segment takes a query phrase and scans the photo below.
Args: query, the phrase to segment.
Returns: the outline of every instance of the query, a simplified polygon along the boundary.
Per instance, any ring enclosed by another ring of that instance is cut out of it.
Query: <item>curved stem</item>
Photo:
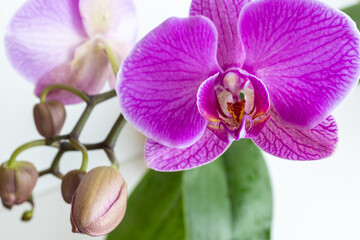
[[[95,106],[95,105],[90,102],[89,102],[80,118],[77,123],[76,125],[70,134],[71,138],[77,139],[79,136],[83,128],[91,113]]]
[[[55,89],[59,89],[67,91],[79,97],[86,102],[90,101],[89,100],[89,96],[86,93],[75,88],[69,85],[59,84],[52,84],[54,85],[49,85],[49,86],[45,88],[41,94],[40,98],[40,102],[44,102],[46,101],[46,97],[49,92]]]
[[[41,177],[47,174],[53,173],[52,172],[50,168],[48,169],[46,169],[39,172],[39,177]]]
[[[118,171],[119,167],[119,163],[114,152],[113,148],[108,148],[104,147],[104,150],[108,157],[113,167],[117,169]]]
[[[104,141],[104,144],[109,148],[113,148],[115,145],[119,135],[122,129],[125,125],[126,121],[123,116],[123,115],[120,114],[120,115],[114,124],[108,135]]]
[[[98,104],[109,99],[114,97],[118,95],[116,94],[115,90],[110,90],[110,91],[100,94],[97,95],[93,97],[93,99],[94,105]]]
[[[115,75],[116,76],[119,70],[119,65],[117,61],[116,57],[110,46],[108,44],[104,43],[104,45],[107,56],[112,68]]]
[[[49,169],[50,173],[51,173],[55,176],[61,179],[62,179],[63,175],[61,173],[59,169],[60,160],[65,151],[61,149],[60,149],[56,155],[54,159],[50,168]],[[46,175],[46,170],[44,171]],[[39,175],[40,177],[40,172]]]
[[[16,157],[23,151],[36,146],[43,146],[47,145],[46,142],[46,140],[36,140],[24,144],[17,148],[13,153],[10,158],[10,159],[7,164],[10,168],[13,165],[16,160]],[[59,146],[49,145],[52,146],[57,147]]]
[[[32,219],[30,218],[32,218],[35,206],[33,199],[33,195],[31,194],[29,198],[28,197],[27,202],[29,202],[31,206],[31,209],[27,211],[24,212],[21,219],[23,221],[28,221]]]
[[[76,149],[82,152],[83,159],[82,160],[82,164],[80,168],[80,170],[86,172],[87,168],[88,160],[88,155],[86,147],[77,140],[70,138],[70,142],[74,147]]]
[[[71,134],[67,134],[65,135],[55,136],[48,138],[44,139],[46,140],[46,145],[50,145],[57,141],[65,139],[69,139],[70,135]]]

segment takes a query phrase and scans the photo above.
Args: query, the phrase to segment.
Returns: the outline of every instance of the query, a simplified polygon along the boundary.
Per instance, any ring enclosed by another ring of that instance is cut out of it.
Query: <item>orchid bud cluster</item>
[[[125,214],[127,198],[127,190],[126,183],[118,170],[118,163],[113,149],[116,141],[124,124],[124,119],[121,114],[104,141],[93,144],[83,144],[78,140],[83,127],[95,105],[114,97],[116,92],[112,91],[92,96],[66,85],[51,85],[46,89],[40,103],[36,104],[33,111],[36,128],[45,139],[28,142],[16,149],[8,161],[2,164],[0,168],[0,195],[3,205],[10,210],[15,205],[19,205],[27,201],[32,204],[32,209],[24,213],[22,220],[31,220],[34,208],[32,193],[39,177],[50,174],[62,179],[61,186],[62,197],[66,203],[71,204],[71,222],[74,232],[87,234],[93,236],[98,236],[106,234],[113,230],[121,221]],[[64,124],[66,116],[65,106],[58,100],[46,100],[46,93],[53,89],[61,89],[82,97],[86,101],[87,105],[82,115],[72,131],[68,134],[59,135]],[[16,161],[17,156],[23,151],[30,148],[43,145],[57,148],[58,152],[54,158],[49,168],[39,172],[32,163],[24,161]],[[60,172],[59,165],[62,156],[65,151],[81,151],[83,159],[81,168],[70,171],[64,175]],[[109,158],[111,166],[98,167],[87,172],[88,150],[103,149]]]
[[[135,8],[132,0],[81,0],[77,1],[67,0],[29,0],[15,14],[9,26],[5,39],[6,50],[11,63],[27,80],[35,84],[35,94],[40,98],[40,102],[34,106],[33,113],[36,127],[39,133],[44,139],[32,141],[24,144],[14,151],[9,160],[0,166],[0,196],[4,206],[10,209],[14,205],[18,205],[27,201],[32,205],[32,209],[24,213],[22,220],[31,220],[34,208],[32,193],[38,178],[50,173],[61,179],[61,193],[65,202],[71,204],[71,223],[75,232],[96,236],[107,234],[119,224],[125,214],[127,197],[126,184],[118,170],[119,166],[114,151],[114,147],[125,121],[121,114],[104,140],[96,143],[84,144],[78,140],[90,114],[96,105],[116,96],[115,87],[116,75],[119,69],[119,64],[130,50],[135,40],[136,27]],[[46,146],[58,148],[49,168],[38,172],[31,162],[17,161],[17,156],[25,150],[37,146]],[[66,118],[65,104],[74,104],[84,102],[87,106],[69,134],[60,134]],[[60,170],[59,165],[63,155],[66,151],[80,151],[82,155],[82,163],[80,167],[64,174]],[[96,168],[87,172],[88,154],[92,150],[105,150],[112,166]],[[108,80],[111,90],[104,93],[99,93]]]

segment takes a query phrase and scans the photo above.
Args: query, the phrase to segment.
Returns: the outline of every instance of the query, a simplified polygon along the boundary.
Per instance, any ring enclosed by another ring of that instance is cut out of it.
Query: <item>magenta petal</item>
[[[238,21],[241,10],[250,0],[238,0],[234,1],[220,0],[193,0],[191,6],[190,15],[202,15],[208,17],[215,25],[217,29],[219,38],[217,60],[224,71],[231,67],[241,67],[245,57],[241,41],[238,32]]]
[[[251,83],[252,87],[254,91],[254,105],[255,111],[253,117],[254,119],[264,114],[269,110],[270,104],[269,94],[267,89],[263,82],[261,80],[254,76],[244,71],[240,70],[241,74],[246,76],[249,80]]]
[[[164,146],[150,139],[147,140],[145,147],[145,159],[147,163],[148,167],[158,171],[179,171],[188,169],[200,166],[209,163],[214,160],[219,156],[230,146],[231,142],[220,141],[216,135],[207,129],[204,133],[202,137],[194,144],[184,149],[173,148]]]
[[[86,37],[79,13],[78,4],[78,0],[29,0],[17,12],[11,21],[6,34],[5,42],[7,54],[12,65],[31,82],[37,82],[42,75],[48,72],[55,67],[68,61],[73,57],[75,48],[83,42]]]
[[[309,130],[299,130],[291,127],[287,127],[281,119],[279,115],[272,111],[271,113],[271,117],[258,137],[253,138],[254,143],[267,152],[278,157],[293,160],[315,160],[327,157],[331,155],[335,149],[338,140],[337,131],[337,126],[334,118],[330,116],[319,124],[314,128]]]
[[[120,103],[124,117],[140,131],[153,140],[167,146],[178,147],[188,147],[197,141],[202,135],[206,127],[206,120],[199,114],[196,104],[196,97],[198,89],[202,82],[219,71],[216,61],[216,49],[217,43],[215,26],[206,18],[200,16],[181,19],[171,17],[151,32],[138,43],[123,64],[122,69],[118,75],[118,80],[117,92],[120,99]]]
[[[343,13],[318,2],[307,0],[292,1],[288,0],[259,0],[248,4],[242,11],[239,27],[246,54],[244,69],[260,78],[266,85],[272,102],[282,119],[291,125],[303,129],[309,129],[314,127],[336,107],[356,84],[359,78],[360,68],[360,48],[359,33],[353,21]]]
[[[251,124],[253,124],[250,131],[246,133],[245,138],[251,138],[251,139],[256,137],[260,134],[264,127],[267,123],[270,118],[270,115],[266,115],[258,119]]]
[[[212,76],[205,81],[203,82],[199,88],[197,95],[197,104],[199,112],[204,118],[210,121],[215,122],[220,122],[221,120],[217,111],[217,107],[218,105],[215,94],[214,87],[215,83],[214,83],[219,75],[220,74],[214,74],[216,75]]]

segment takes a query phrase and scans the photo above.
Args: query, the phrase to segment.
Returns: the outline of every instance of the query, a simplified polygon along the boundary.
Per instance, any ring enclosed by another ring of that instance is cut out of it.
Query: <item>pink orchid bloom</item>
[[[28,80],[36,85],[35,93],[39,96],[46,86],[57,83],[70,85],[91,94],[96,94],[102,89],[108,79],[110,83],[110,87],[114,88],[116,80],[104,48],[109,47],[119,62],[126,56],[135,40],[136,24],[134,3],[130,0],[29,0],[17,11],[8,28],[5,40],[6,48],[9,59],[13,66]],[[48,95],[50,99],[57,99],[67,104],[79,102],[78,98],[64,91],[53,91]]]
[[[125,118],[148,137],[145,148],[145,158],[149,167],[161,171],[176,171],[196,167],[210,162],[223,153],[233,141],[242,138],[249,138],[264,151],[282,158],[296,160],[312,160],[324,158],[332,154],[338,141],[336,121],[329,115],[357,83],[360,73],[360,36],[353,21],[343,13],[324,4],[311,0],[192,0],[190,17],[182,19],[170,18],[160,25],[141,40],[126,59],[118,76],[117,91]]]

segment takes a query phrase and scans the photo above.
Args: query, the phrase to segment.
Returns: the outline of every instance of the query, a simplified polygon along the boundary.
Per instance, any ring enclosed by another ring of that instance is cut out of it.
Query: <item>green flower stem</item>
[[[119,165],[113,150],[121,130],[127,121],[120,115],[119,117],[113,126],[105,140],[101,142],[92,144],[81,144],[78,139],[92,111],[96,105],[116,96],[115,89],[101,94],[91,96],[70,86],[58,84],[54,84],[45,88],[41,95],[41,102],[45,101],[47,93],[54,89],[60,89],[69,91],[80,97],[87,102],[86,108],[70,134],[55,136],[47,139],[34,141],[24,144],[15,150],[7,164],[9,167],[13,166],[17,156],[24,150],[37,146],[51,146],[59,148],[59,150],[52,163],[51,167],[39,172],[40,177],[48,174],[52,174],[62,180],[63,175],[59,169],[59,165],[61,158],[66,151],[81,151],[83,155],[83,160],[80,169],[86,171],[88,160],[88,150],[96,150],[103,149],[106,153],[109,159],[114,166],[118,167]],[[69,139],[69,142],[65,141]]]
[[[30,196],[27,201],[31,205],[31,209],[27,211],[24,212],[22,216],[22,221],[28,221],[32,219],[33,214],[35,206],[33,199],[33,195],[30,195]]]
[[[88,155],[86,147],[77,140],[70,138],[70,142],[73,146],[76,149],[82,152],[83,159],[82,160],[82,164],[80,168],[80,170],[86,172],[88,163]]]
[[[53,171],[49,168],[50,169],[46,169],[39,172],[39,177],[41,177],[47,174],[53,173],[51,172]]]
[[[65,134],[67,135],[54,136],[46,139],[46,145],[50,145],[60,140],[67,139],[71,138],[70,137],[70,134]]]
[[[105,146],[104,150],[107,155],[109,159],[112,164],[113,167],[118,170],[119,168],[119,163],[114,152],[113,148],[106,148]]]
[[[110,46],[108,44],[104,43],[104,45],[107,56],[112,68],[115,75],[116,76],[119,70],[119,65],[117,61],[116,57]]]
[[[70,134],[70,137],[77,140],[90,115],[96,105],[100,103],[116,96],[116,94],[115,90],[112,90],[107,92],[90,97],[86,107],[82,115],[78,121],[76,125]]]
[[[17,148],[13,153],[10,158],[10,159],[7,164],[10,167],[12,167],[14,164],[16,160],[16,157],[22,152],[30,148],[38,146],[44,146],[48,145],[46,142],[46,140],[36,140],[24,144]],[[55,143],[52,144],[48,146],[59,147],[59,145]]]
[[[74,139],[78,139],[78,138],[90,115],[95,106],[92,102],[91,100],[87,105],[84,111],[74,128],[70,134],[70,137]]]
[[[60,149],[56,155],[54,159],[50,168],[49,169],[51,174],[52,174],[57,177],[61,179],[63,178],[63,173],[62,175],[59,169],[59,166],[61,158],[65,151],[60,147]]]
[[[115,144],[122,129],[125,125],[126,121],[123,116],[123,115],[120,114],[120,115],[114,124],[108,135],[104,141],[104,144],[109,148],[114,148]]]
[[[59,89],[67,91],[77,96],[86,102],[88,102],[90,98],[89,95],[84,92],[77,89],[69,85],[59,84],[52,84],[54,85],[49,85],[49,86],[45,88],[41,94],[40,98],[40,102],[44,102],[46,101],[46,97],[49,92],[55,89]]]
[[[93,96],[93,101],[94,105],[96,105],[100,103],[116,96],[118,95],[116,94],[115,90],[110,90],[110,91],[100,94]]]

